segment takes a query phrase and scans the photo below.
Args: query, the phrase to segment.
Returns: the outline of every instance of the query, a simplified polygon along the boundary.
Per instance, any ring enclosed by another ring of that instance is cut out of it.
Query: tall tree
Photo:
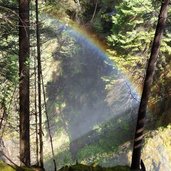
[[[30,123],[29,104],[29,43],[30,45],[29,38],[29,0],[19,0],[19,95],[20,115],[20,157],[21,165],[24,165],[29,166],[30,164]]]
[[[158,23],[156,29],[155,35],[153,43],[151,50],[151,54],[149,59],[147,68],[146,72],[146,76],[144,82],[143,91],[139,108],[137,123],[134,141],[133,151],[131,169],[134,170],[139,170],[140,168],[141,157],[141,153],[143,137],[143,133],[145,121],[146,113],[147,106],[150,93],[151,86],[153,81],[154,71],[155,73],[156,62],[158,57],[161,40],[163,33],[167,16],[168,8],[168,7],[170,0],[163,0],[162,3],[160,13],[158,19]]]
[[[38,75],[37,73],[38,77],[38,101],[39,117],[39,144],[40,150],[39,152],[40,156],[39,163],[40,167],[44,168],[43,159],[43,139],[42,134],[43,136],[42,127],[42,105],[41,100],[42,102],[41,95],[41,79],[42,71],[41,64],[41,60],[40,43],[40,34],[39,29],[40,31],[39,24],[39,17],[38,0],[35,0],[36,8],[36,31],[37,47],[37,55],[38,71]]]
[[[142,83],[144,78],[146,64],[151,52],[151,48],[154,37],[154,35],[158,18],[158,12],[161,6],[160,1],[146,0],[139,0],[135,1],[129,0],[125,0],[118,3],[115,7],[115,13],[111,16],[106,15],[110,21],[112,19],[112,27],[110,35],[108,36],[108,40],[109,44],[112,48],[110,50],[110,54],[114,61],[123,70],[129,73],[136,85],[142,87]],[[158,77],[153,81],[155,81],[153,87],[159,87],[155,85],[160,83],[159,78],[160,77],[162,80],[162,76],[159,75],[163,75],[161,72],[167,68],[165,62],[166,60],[168,65],[170,58],[171,51],[170,44],[170,33],[169,26],[170,22],[168,19],[168,25],[164,34],[163,40],[161,45],[159,54],[160,58],[157,64],[157,71],[154,75]],[[158,101],[157,99],[159,96],[158,90],[156,90],[155,95],[151,96],[150,101],[153,97],[153,103]]]

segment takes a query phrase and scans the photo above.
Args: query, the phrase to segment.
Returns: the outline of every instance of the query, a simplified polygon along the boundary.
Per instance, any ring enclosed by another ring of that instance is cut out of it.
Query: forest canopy
[[[159,1],[149,0],[46,0],[39,1],[35,0],[0,0],[0,120],[0,164],[0,168],[17,170],[32,166],[51,171],[70,169],[100,170],[106,167],[112,170],[145,169],[150,171],[167,170],[171,169],[171,153],[169,144],[171,131],[170,127],[171,119],[171,57],[171,9],[168,0]],[[154,155],[150,153],[150,148],[154,151]]]

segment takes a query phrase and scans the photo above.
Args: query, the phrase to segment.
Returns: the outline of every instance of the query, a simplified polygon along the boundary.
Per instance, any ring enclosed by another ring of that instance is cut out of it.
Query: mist
[[[135,124],[138,106],[139,106],[139,97],[131,83],[122,73],[113,61],[99,48],[84,36],[72,28],[66,25],[62,25],[59,21],[52,20],[51,25],[57,30],[53,30],[56,35],[56,48],[52,55],[54,62],[57,62],[57,66],[51,74],[52,79],[47,82],[46,88],[48,100],[48,113],[50,117],[51,133],[55,142],[54,145],[56,148],[56,154],[57,160],[61,162],[58,167],[64,166],[65,164],[76,161],[82,162],[84,160],[88,161],[92,156],[86,155],[86,159],[80,151],[84,151],[84,148],[95,147],[103,150],[96,152],[99,154],[110,151],[117,148],[133,138]],[[62,137],[65,133],[64,140],[58,137]],[[65,156],[68,161],[64,162]],[[104,142],[111,142],[105,144]]]

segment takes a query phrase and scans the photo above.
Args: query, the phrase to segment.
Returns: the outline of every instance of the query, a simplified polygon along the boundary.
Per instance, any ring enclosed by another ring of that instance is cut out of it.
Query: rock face
[[[4,143],[2,139],[0,137],[0,160],[4,160],[4,155],[3,157],[4,149]]]
[[[146,140],[142,153],[142,158],[145,165],[147,171],[171,171],[171,126],[166,127],[168,128],[160,128],[157,130],[149,132],[145,135],[145,142]],[[118,153],[114,154],[112,155],[114,156],[105,159],[106,161],[107,162],[101,161],[103,162],[99,164],[105,167],[111,167],[115,165],[130,165],[131,161],[131,157],[132,155],[131,153],[132,149],[131,144],[127,143],[126,143],[123,148],[120,148]]]
[[[17,164],[21,163],[19,161],[19,145],[18,141],[17,141],[13,139],[10,140],[2,140],[2,144],[1,142],[0,146],[1,144],[0,149],[0,160],[4,161],[9,164],[11,164],[13,161],[16,165]]]
[[[147,138],[143,152],[142,157],[148,171],[171,171],[171,126],[167,126],[169,127],[162,129],[161,127],[159,130],[151,132],[153,133],[152,137],[148,138]]]

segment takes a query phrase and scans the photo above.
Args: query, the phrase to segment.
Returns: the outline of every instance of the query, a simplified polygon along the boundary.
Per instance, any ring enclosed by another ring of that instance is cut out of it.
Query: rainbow
[[[54,17],[47,14],[45,14],[42,16],[43,20],[51,20],[51,25],[53,25],[55,31],[56,29],[56,34],[58,34],[63,31],[67,31],[68,35],[69,35],[75,38],[81,43],[89,45],[91,48],[90,50],[96,51],[96,53],[108,63],[108,65],[114,66],[113,67],[113,69],[118,71],[127,82],[128,86],[129,87],[131,88],[131,92],[136,96],[137,101],[139,101],[139,100],[141,93],[142,90],[139,88],[137,88],[131,79],[128,73],[122,71],[116,63],[111,59],[109,54],[107,51],[108,48],[106,44],[105,44],[101,41],[99,39],[96,35],[91,33],[90,31],[86,30],[81,26],[74,22],[69,20],[68,21],[64,21],[60,19]]]
[[[120,82],[113,90],[113,86],[108,93],[104,98],[104,102],[108,105],[112,112],[105,112],[105,120],[103,117],[103,109],[101,113],[97,110],[101,107],[101,103],[95,104],[97,108],[93,109],[93,114],[89,115],[80,115],[81,117],[77,119],[77,123],[70,121],[70,126],[68,126],[68,130],[71,126],[75,133],[71,139],[68,137],[72,136],[67,133],[65,139],[67,143],[71,140],[74,141],[91,132],[94,127],[97,123],[100,124],[107,122],[116,117],[122,117],[122,116],[126,117],[130,113],[128,120],[131,119],[130,123],[134,122],[135,116],[135,112],[139,104],[139,96],[132,83],[128,78],[119,68],[115,63],[115,62],[110,59],[109,55],[106,50],[107,48],[96,36],[92,36],[91,32],[86,31],[82,27],[75,23],[67,24],[65,22],[55,18],[48,15],[43,16],[45,21],[48,20],[49,24],[53,29],[57,35],[63,32],[72,37],[75,38],[82,47],[87,46],[85,48],[91,51],[100,58],[109,66],[109,64],[114,74],[116,70],[119,77],[116,78],[122,79],[125,84],[126,94],[131,95],[131,101],[127,100],[130,98],[125,98],[123,99],[122,93],[124,93],[121,87]],[[53,107],[56,111],[56,107],[53,99],[52,101],[48,101],[50,107],[48,113],[54,112]],[[65,146],[64,142],[61,141],[59,148],[63,149],[62,146]],[[131,104],[131,112],[126,112],[130,107]],[[114,102],[117,102],[117,106],[115,106]],[[75,114],[72,118],[75,120]],[[126,102],[129,102],[128,106]],[[52,106],[52,111],[50,110]],[[116,95],[116,99],[114,99],[115,97]],[[80,113],[83,111],[79,111]]]

